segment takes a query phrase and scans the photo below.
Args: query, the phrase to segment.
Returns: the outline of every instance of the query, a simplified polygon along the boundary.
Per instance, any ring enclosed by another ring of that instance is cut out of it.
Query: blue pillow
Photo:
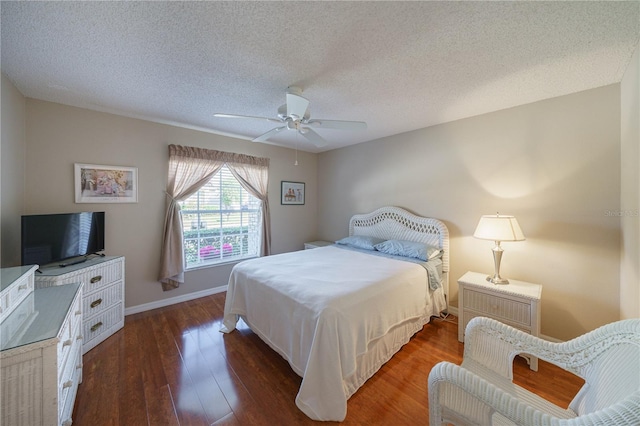
[[[387,254],[415,258],[425,261],[438,257],[442,253],[441,249],[422,243],[400,240],[388,240],[375,245],[375,249],[379,251]]]
[[[375,245],[383,242],[384,240],[380,238],[373,237],[367,236],[349,236],[336,241],[336,244],[347,245],[356,248],[368,250],[375,250]]]

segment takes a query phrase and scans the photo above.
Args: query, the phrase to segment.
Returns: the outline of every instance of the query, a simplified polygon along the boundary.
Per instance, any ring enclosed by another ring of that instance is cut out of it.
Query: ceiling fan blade
[[[263,142],[267,140],[271,137],[283,130],[284,130],[288,127],[285,126],[281,126],[283,127],[278,127],[271,130],[257,137],[252,140],[254,142]]]
[[[309,128],[304,128],[300,129],[300,134],[301,134],[317,147],[320,148],[327,146],[327,144],[326,140],[321,137],[318,133]]]
[[[321,119],[313,119],[305,122],[305,124],[318,128],[336,129],[345,130],[363,130],[367,128],[367,124],[365,122],[357,121],[326,120]]]
[[[301,96],[291,93],[287,93],[286,96],[287,116],[292,117],[296,117],[301,120],[304,117],[310,102],[309,100]]]
[[[264,120],[272,122],[280,123],[282,122],[281,120],[272,118],[255,116],[240,115],[232,114],[220,113],[216,113],[212,116],[219,118],[242,118],[255,119]]]

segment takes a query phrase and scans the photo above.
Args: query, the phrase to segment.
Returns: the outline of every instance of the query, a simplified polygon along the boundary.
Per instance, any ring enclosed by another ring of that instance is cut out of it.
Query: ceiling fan
[[[278,108],[277,118],[272,118],[231,114],[221,113],[215,113],[213,117],[224,118],[235,118],[265,120],[276,123],[283,124],[253,139],[254,142],[262,142],[267,140],[284,130],[294,130],[303,136],[317,147],[321,148],[327,145],[327,141],[311,128],[339,129],[340,130],[363,130],[367,128],[366,122],[317,119],[311,119],[309,110],[308,108],[310,101],[302,96],[302,92],[301,88],[295,86],[291,86],[287,89],[286,96],[286,103]]]

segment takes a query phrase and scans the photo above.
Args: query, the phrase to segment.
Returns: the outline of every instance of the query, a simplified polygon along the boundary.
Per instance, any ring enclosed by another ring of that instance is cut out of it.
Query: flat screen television
[[[61,263],[60,267],[86,260],[86,256],[105,250],[104,240],[105,232],[105,212],[81,212],[79,213],[47,214],[43,215],[23,215],[21,219],[21,259],[22,265],[30,265],[34,264],[41,265],[64,261],[68,259],[83,257],[72,262]]]

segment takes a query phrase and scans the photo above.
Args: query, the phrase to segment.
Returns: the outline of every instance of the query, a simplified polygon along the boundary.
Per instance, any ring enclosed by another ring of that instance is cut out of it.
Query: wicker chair
[[[431,426],[451,423],[457,425],[501,425],[506,424],[523,426],[568,425],[640,425],[640,319],[625,320],[606,325],[575,339],[561,343],[548,342],[489,318],[478,317],[471,320],[466,327],[464,355],[461,366],[446,362],[439,362],[429,373],[429,409]],[[512,383],[513,358],[520,353],[532,355],[556,365],[584,379],[585,383],[566,410]]]

